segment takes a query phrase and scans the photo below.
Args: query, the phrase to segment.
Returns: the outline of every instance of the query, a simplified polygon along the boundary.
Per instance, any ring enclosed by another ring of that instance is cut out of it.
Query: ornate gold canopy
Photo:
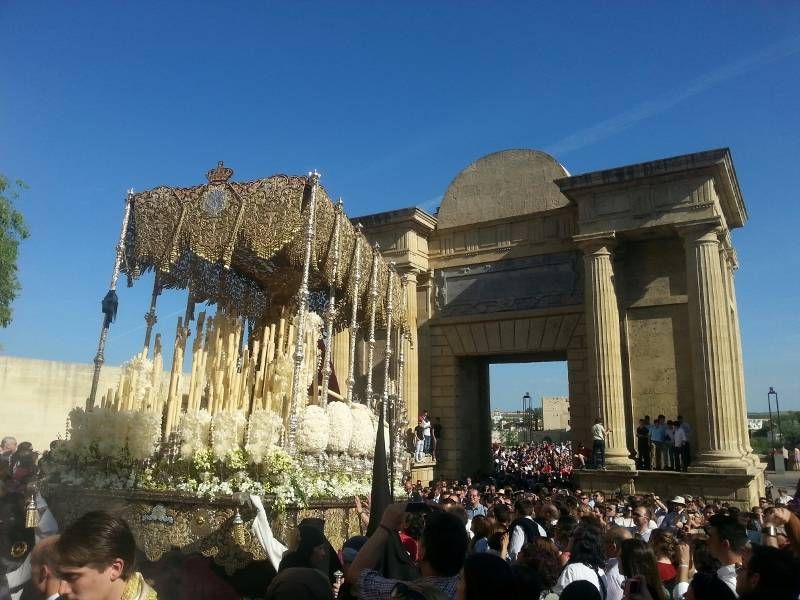
[[[143,273],[153,268],[161,288],[189,289],[194,302],[210,302],[258,323],[270,312],[291,303],[300,283],[304,252],[304,232],[309,220],[311,182],[309,177],[280,175],[247,182],[230,181],[234,171],[221,163],[207,174],[208,184],[185,188],[164,186],[130,195],[131,213],[125,237],[122,271],[127,274],[129,285]],[[368,297],[373,253],[366,238],[345,218],[340,218],[339,269],[333,282],[333,252],[337,207],[322,186],[317,189],[310,291],[326,293],[332,283],[340,290],[337,294],[338,324],[343,325],[348,312],[340,308],[351,305],[354,293],[358,294],[360,320],[365,321],[372,299]],[[380,322],[384,319],[390,266],[380,257],[377,273],[377,315]],[[354,291],[356,244],[361,244],[358,289]],[[393,301],[395,307],[401,306],[401,290],[395,285]],[[405,324],[405,316],[396,313],[394,318]]]

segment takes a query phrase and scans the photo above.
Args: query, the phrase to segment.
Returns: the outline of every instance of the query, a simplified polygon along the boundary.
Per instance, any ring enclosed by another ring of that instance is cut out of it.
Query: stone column
[[[418,330],[417,277],[417,271],[409,270],[403,273],[407,280],[405,304],[411,340],[402,340],[404,347],[404,356],[403,393],[407,408],[409,423],[416,423],[419,410],[419,396],[418,392],[419,384],[419,341],[417,337]]]
[[[736,400],[736,410],[739,423],[741,447],[746,459],[752,462],[758,462],[758,458],[752,455],[753,450],[750,443],[747,420],[746,393],[744,383],[744,375],[738,310],[734,278],[734,272],[738,266],[734,249],[730,246],[721,250],[721,267],[729,298],[729,329],[734,389],[734,396]]]
[[[685,240],[688,304],[691,342],[692,347],[694,400],[697,407],[697,436],[698,446],[691,469],[701,471],[747,468],[742,456],[739,428],[737,424],[735,395],[731,353],[728,302],[720,259],[719,223],[713,222],[683,228],[679,231]]]
[[[634,470],[635,466],[627,447],[622,369],[620,319],[614,280],[611,249],[616,241],[612,234],[605,236],[579,236],[575,238],[585,251],[585,268],[587,335],[589,366],[588,384],[593,405],[591,424],[598,415],[610,431],[606,440],[606,468],[616,470]]]

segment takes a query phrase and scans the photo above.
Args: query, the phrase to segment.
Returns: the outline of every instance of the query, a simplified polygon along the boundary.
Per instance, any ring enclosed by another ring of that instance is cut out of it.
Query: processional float
[[[199,497],[241,492],[274,497],[275,503],[302,505],[321,497],[333,500],[367,490],[380,410],[385,411],[393,473],[407,454],[401,451],[407,416],[402,387],[404,361],[402,340],[410,336],[405,310],[406,281],[344,214],[342,202],[332,202],[315,171],[304,177],[279,175],[248,182],[232,181],[233,171],[221,162],[206,174],[207,184],[187,188],[163,187],[127,194],[109,290],[101,303],[104,317],[94,365],[94,375],[86,407],[71,411],[67,438],[50,468],[60,483],[112,489],[116,487]],[[129,285],[152,270],[154,279],[142,350],[123,366],[118,387],[98,391],[109,329],[117,313],[117,282],[124,275]],[[158,297],[167,290],[188,290],[186,313],[178,318],[170,372],[164,374],[161,335],[156,333]],[[382,390],[375,390],[377,331],[385,332]],[[356,373],[359,341],[365,345],[366,361]],[[120,476],[120,464],[131,467]],[[194,315],[200,304],[209,308]]]

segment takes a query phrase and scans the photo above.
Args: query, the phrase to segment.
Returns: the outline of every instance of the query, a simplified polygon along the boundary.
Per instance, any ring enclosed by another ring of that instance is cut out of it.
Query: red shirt
[[[657,562],[657,567],[661,581],[665,583],[671,581],[677,577],[677,571],[675,567],[671,563],[667,563]]]
[[[416,540],[402,531],[400,531],[399,536],[402,544],[404,548],[408,553],[412,560],[416,562],[417,560],[418,544]]]

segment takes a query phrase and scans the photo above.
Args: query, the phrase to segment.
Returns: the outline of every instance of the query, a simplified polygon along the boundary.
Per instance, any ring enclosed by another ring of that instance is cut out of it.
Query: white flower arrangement
[[[305,406],[305,408],[300,415],[296,437],[297,446],[300,451],[309,454],[319,454],[324,452],[328,445],[329,435],[329,424],[327,412],[322,407],[314,405]]]
[[[124,456],[124,452],[129,432],[129,414],[101,408],[95,408],[87,414],[87,420],[91,423],[90,430],[96,444],[98,454],[104,457],[115,458]]]
[[[349,448],[353,432],[353,419],[350,407],[344,402],[334,401],[327,404],[327,410],[329,425],[329,436],[327,450],[336,453],[347,452]]]
[[[212,417],[208,411],[204,409],[197,411],[188,411],[183,414],[178,429],[179,438],[181,441],[181,455],[185,460],[189,460],[199,451],[206,449],[209,443],[210,431]]]
[[[219,460],[224,460],[228,454],[237,450],[242,446],[244,440],[244,436],[247,420],[243,411],[237,410],[238,411],[221,412],[215,415],[212,422],[211,445],[214,456]]]
[[[124,415],[129,424],[127,435],[127,446],[129,455],[131,459],[141,461],[151,458],[155,451],[161,436],[161,416],[154,413],[146,412],[134,412]],[[118,413],[122,415],[125,413]]]
[[[270,380],[270,390],[275,398],[282,398],[286,396],[290,393],[294,365],[290,356],[283,356],[274,360],[268,367],[268,374],[271,375]]]
[[[351,407],[352,423],[353,426],[351,439],[349,447],[349,453],[353,456],[371,456],[374,452],[376,428],[372,416],[372,414],[368,407],[362,404],[353,404]]]
[[[247,436],[247,441],[245,448],[251,460],[254,464],[261,464],[269,448],[277,445],[280,441],[280,437],[283,427],[283,422],[280,416],[272,410],[257,410],[250,414]]]
[[[136,385],[133,394],[136,406],[144,407],[153,386],[153,380],[152,376],[153,366],[153,362],[141,353],[136,355],[131,359],[123,364],[121,369],[123,378],[127,378],[128,381],[135,381]]]

